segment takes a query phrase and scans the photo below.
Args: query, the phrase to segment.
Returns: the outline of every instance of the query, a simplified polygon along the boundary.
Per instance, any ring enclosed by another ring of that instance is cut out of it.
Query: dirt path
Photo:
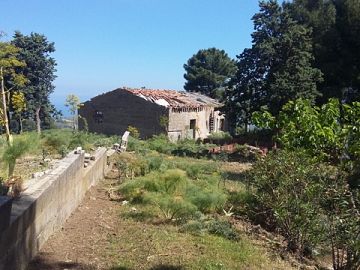
[[[265,249],[243,234],[240,241],[236,242],[210,235],[196,236],[180,232],[176,226],[161,224],[154,224],[150,222],[140,222],[146,211],[134,210],[134,206],[128,205],[122,206],[120,202],[110,201],[106,192],[113,180],[106,179],[97,186],[91,188],[81,204],[74,212],[64,225],[63,229],[51,236],[39,254],[30,264],[27,270],[136,270],[174,270],[197,269],[244,269],[248,270],[271,269],[294,269],[288,263],[281,260],[278,256],[274,256]],[[222,265],[228,263],[228,268]]]
[[[104,185],[108,184],[108,181],[104,181],[97,186],[91,188],[81,204],[66,222],[62,230],[51,236],[37,257],[29,265],[28,270],[34,270],[43,269],[47,270],[82,269],[103,269],[106,267],[98,251],[108,244],[108,235],[112,233],[116,219],[114,217],[117,202],[110,201],[106,194]]]

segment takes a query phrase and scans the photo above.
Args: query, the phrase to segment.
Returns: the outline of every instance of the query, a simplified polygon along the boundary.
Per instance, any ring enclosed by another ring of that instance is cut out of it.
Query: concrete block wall
[[[77,154],[71,153],[61,161],[57,167],[47,174],[35,181],[25,190],[20,199],[13,202],[11,217],[11,221],[9,227],[0,233],[0,270],[21,270],[25,269],[30,261],[38,252],[49,237],[52,234],[60,229],[66,220],[77,207],[90,187],[96,184],[99,180],[103,179],[107,169],[107,157],[105,148],[100,148],[95,152],[96,159],[90,163],[88,167],[84,169],[84,154]]]

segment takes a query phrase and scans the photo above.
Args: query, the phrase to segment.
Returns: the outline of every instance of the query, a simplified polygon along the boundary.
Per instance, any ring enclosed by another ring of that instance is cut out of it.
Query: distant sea
[[[64,102],[57,102],[56,100],[52,100],[52,104],[56,107],[56,109],[61,111],[63,116],[65,117],[69,117],[70,115],[70,113],[68,109],[63,103]]]

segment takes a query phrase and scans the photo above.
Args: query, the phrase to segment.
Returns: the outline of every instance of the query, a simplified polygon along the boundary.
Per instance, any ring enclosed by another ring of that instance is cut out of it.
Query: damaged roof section
[[[146,89],[142,89],[122,88],[125,90],[133,94],[146,100],[157,104],[161,106],[168,107],[176,109],[188,108],[192,108],[194,109],[198,108],[209,107],[208,106],[217,108],[223,105],[216,100],[198,93],[191,92],[182,92],[171,90],[160,90]]]

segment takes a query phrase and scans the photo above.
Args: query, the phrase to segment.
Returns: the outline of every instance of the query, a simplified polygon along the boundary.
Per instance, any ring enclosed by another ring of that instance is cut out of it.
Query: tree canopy
[[[184,87],[185,90],[191,92],[198,92],[214,98],[221,98],[223,92],[226,84],[231,77],[235,74],[236,70],[235,62],[227,55],[225,51],[214,48],[200,50],[188,60],[184,66],[185,72],[184,77],[186,80]]]
[[[56,63],[54,58],[49,55],[55,51],[55,47],[53,42],[49,42],[45,36],[37,33],[32,33],[27,36],[19,32],[15,32],[14,37],[11,43],[15,46],[20,49],[18,58],[26,63],[26,66],[20,68],[20,72],[28,79],[28,83],[26,87],[22,89],[26,99],[28,101],[27,105],[28,107],[27,111],[29,115],[27,116],[35,116],[38,133],[41,129],[41,119],[46,120],[55,110],[49,99],[50,94],[53,92],[54,88],[53,82],[56,77],[55,72]]]
[[[238,70],[235,77],[229,82],[229,87],[225,93],[226,107],[227,112],[230,117],[236,124],[240,123],[245,124],[245,129],[250,120],[252,112],[256,111],[262,106],[267,107],[272,113],[277,114],[283,106],[290,100],[296,98],[305,98],[314,101],[316,97],[320,95],[317,89],[317,85],[322,79],[320,70],[312,66],[313,56],[312,52],[311,31],[304,26],[297,23],[291,16],[288,8],[280,6],[275,0],[263,1],[259,3],[260,11],[252,17],[255,31],[252,34],[252,48],[246,49],[238,57],[237,64]]]
[[[229,122],[231,123],[231,129],[233,129],[237,126],[244,126],[246,131],[250,121],[252,113],[260,109],[264,97],[262,92],[263,86],[263,81],[260,73],[256,71],[257,67],[256,63],[256,59],[254,55],[254,51],[250,49],[245,49],[243,53],[238,56],[237,66],[238,68],[234,78],[229,82],[224,94],[224,98],[225,108]]]
[[[299,98],[305,98],[318,105],[324,104],[331,98],[337,98],[346,103],[360,100],[360,43],[359,39],[360,31],[360,3],[356,0],[332,0],[304,0],[284,1],[282,5],[275,0],[259,1],[259,12],[253,16],[254,28],[252,35],[252,46],[238,55],[236,63],[238,71],[226,86],[225,95],[225,109],[232,126],[242,125],[246,127],[250,120],[251,113],[265,106],[271,113],[276,115],[287,101]]]
[[[332,1],[320,0],[295,0],[288,6],[291,11],[292,17],[299,23],[312,30],[312,42],[314,49],[314,65],[322,71],[324,75],[324,80],[319,89],[323,96],[318,101],[323,104],[328,99],[334,97],[350,102],[360,100],[360,42],[359,38],[360,32],[360,2],[357,0],[350,0],[344,1],[336,0]]]
[[[81,105],[79,97],[74,94],[69,94],[66,98],[65,106],[68,107],[68,108],[70,112],[73,117],[73,129],[75,130],[77,128],[76,117],[77,112]]]
[[[10,99],[12,91],[22,87],[28,82],[27,78],[17,71],[18,68],[24,68],[26,64],[18,58],[19,53],[19,49],[7,42],[0,42],[0,69],[1,91],[1,104],[0,113],[1,117],[0,122],[5,130],[8,142],[11,146],[12,142],[12,138],[10,133],[9,122],[9,115]]]

